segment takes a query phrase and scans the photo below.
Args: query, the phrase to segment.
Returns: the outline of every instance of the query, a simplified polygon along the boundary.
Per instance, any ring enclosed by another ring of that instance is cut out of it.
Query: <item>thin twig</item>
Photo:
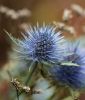
[[[19,100],[19,93],[18,88],[14,85],[13,81],[14,83],[14,79],[13,79],[11,74],[9,70],[7,72],[11,80],[12,85],[16,88],[17,100]]]
[[[17,99],[18,100],[19,100],[19,93],[17,88],[16,87]]]

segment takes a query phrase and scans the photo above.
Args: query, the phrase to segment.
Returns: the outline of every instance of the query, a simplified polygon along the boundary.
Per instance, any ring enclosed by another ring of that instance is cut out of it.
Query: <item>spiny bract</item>
[[[11,38],[16,44],[19,48],[16,50],[19,55],[17,55],[21,58],[19,59],[33,59],[31,60],[40,62],[44,61],[48,61],[49,63],[49,61],[53,62],[59,60],[60,60],[64,57],[62,57],[62,53],[64,52],[64,44],[65,40],[64,42],[64,37],[60,35],[62,34],[60,32],[56,32],[55,29],[57,29],[53,26],[49,25],[48,26],[44,25],[41,27],[37,26],[32,28],[31,26],[28,30],[27,30],[25,34],[22,34],[24,38],[23,40],[15,39],[14,37],[10,36]]]
[[[57,65],[51,68],[50,71],[53,79],[59,82],[60,84],[69,86],[70,87],[74,89],[78,89],[85,88],[85,49],[79,47],[78,44],[79,43],[75,43],[73,44],[69,43],[68,47],[68,51],[73,53],[71,54],[73,55],[67,55],[69,56],[65,57],[64,61],[69,62],[74,64],[70,65],[72,64],[69,65],[68,63],[65,65],[66,64],[62,65]],[[79,66],[76,66],[77,65]]]

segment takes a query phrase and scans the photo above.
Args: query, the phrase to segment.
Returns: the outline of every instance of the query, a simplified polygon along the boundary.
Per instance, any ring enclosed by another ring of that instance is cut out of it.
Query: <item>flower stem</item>
[[[32,64],[30,66],[29,73],[25,83],[25,87],[28,83],[29,84],[30,81],[32,77],[34,72],[35,72],[37,68],[38,62],[32,62]],[[22,90],[19,94],[19,97],[23,92]]]
[[[32,65],[30,69],[29,74],[25,83],[25,85],[27,85],[31,79],[31,78],[33,74],[37,68],[37,66],[38,62],[34,62],[33,64],[32,62]]]

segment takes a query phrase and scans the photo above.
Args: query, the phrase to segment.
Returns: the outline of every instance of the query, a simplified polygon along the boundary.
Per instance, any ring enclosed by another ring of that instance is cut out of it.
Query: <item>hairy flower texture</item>
[[[65,56],[65,61],[69,63],[62,63],[61,65],[57,65],[53,67],[52,67],[50,71],[53,79],[57,81],[59,81],[60,84],[68,86],[72,88],[73,89],[81,89],[85,88],[85,49],[80,48],[78,45],[78,43],[71,44],[71,42],[68,46],[68,51],[73,53],[71,54],[73,55],[70,55],[66,57]]]
[[[21,58],[22,59],[33,59],[31,60],[40,62],[44,61],[49,61],[47,62],[52,61],[52,62],[60,60],[64,57],[62,57],[62,53],[64,52],[64,44],[65,40],[64,42],[64,37],[60,35],[62,34],[60,32],[56,32],[55,29],[57,29],[53,26],[49,25],[48,26],[44,25],[41,27],[37,26],[32,28],[31,26],[28,30],[27,30],[25,34],[22,33],[22,34],[24,38],[23,40],[15,39],[14,37],[10,36],[11,38],[16,44],[19,48],[16,50],[19,55]]]

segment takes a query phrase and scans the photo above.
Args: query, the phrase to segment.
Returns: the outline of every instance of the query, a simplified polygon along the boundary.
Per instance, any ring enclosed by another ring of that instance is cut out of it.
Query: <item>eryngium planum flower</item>
[[[85,88],[85,49],[79,47],[78,44],[79,43],[75,43],[73,44],[69,43],[68,47],[68,51],[72,53],[73,54],[69,55],[67,57],[66,56],[64,60],[66,61],[60,65],[56,65],[50,69],[50,72],[53,80],[57,81],[62,85],[68,86],[73,89],[81,89]]]
[[[43,25],[42,27],[37,26],[32,28],[31,26],[28,30],[27,30],[25,34],[23,32],[22,34],[24,38],[23,40],[15,39],[14,37],[10,36],[11,38],[19,48],[16,49],[17,53],[18,53],[18,57],[20,57],[20,59],[28,59],[28,60],[30,59],[34,61],[43,62],[41,61],[46,61],[50,62],[49,61],[53,62],[59,60],[63,59],[62,58],[62,54],[64,51],[64,41],[65,43],[63,36],[62,37],[60,32],[56,32],[55,29],[57,29],[53,26],[48,25],[48,26]]]

